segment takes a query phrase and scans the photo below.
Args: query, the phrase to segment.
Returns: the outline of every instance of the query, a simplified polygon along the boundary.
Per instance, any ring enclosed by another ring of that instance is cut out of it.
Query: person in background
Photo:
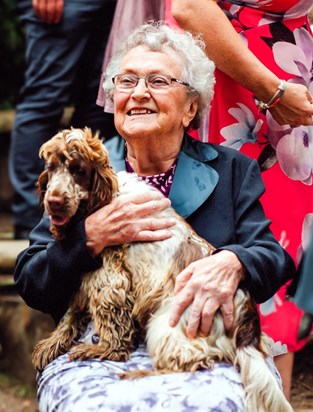
[[[238,286],[249,290],[258,303],[266,300],[296,272],[293,260],[274,238],[259,199],[264,189],[257,162],[235,150],[197,141],[187,134],[190,127],[197,128],[207,111],[213,94],[214,66],[205,54],[203,41],[196,40],[188,33],[180,33],[164,25],[145,24],[133,32],[112,58],[106,70],[104,86],[107,96],[114,102],[114,115],[116,128],[122,138],[112,138],[106,144],[114,171],[135,172],[159,191],[152,190],[144,196],[132,192],[115,197],[112,202],[83,219],[77,214],[71,224],[71,236],[58,243],[49,232],[50,221],[46,215],[30,235],[30,246],[19,255],[14,276],[17,289],[28,305],[48,313],[58,322],[67,310],[72,295],[78,288],[83,274],[101,266],[100,252],[106,247],[130,242],[163,240],[170,237],[174,220],[155,216],[155,212],[172,205],[200,236],[213,243],[218,252],[190,264],[176,279],[176,301],[170,321],[173,328],[183,311],[190,305],[190,316],[186,332],[191,339],[199,333],[208,334],[213,317],[217,309],[221,311],[226,329],[233,323],[233,298]],[[39,411],[75,411],[79,410],[110,411],[132,410],[141,411],[222,410],[245,411],[245,396],[239,373],[232,365],[216,362],[212,370],[158,375],[135,380],[121,380],[117,374],[131,370],[152,368],[152,362],[142,341],[126,362],[92,359],[71,361],[65,353],[47,365],[38,376]],[[96,343],[97,330],[90,323],[78,343]]]
[[[287,289],[287,294],[297,305],[300,308],[304,311],[303,321],[302,321],[298,331],[298,341],[306,338],[311,334],[313,325],[313,228],[310,233],[307,232],[303,233],[303,241],[305,252],[302,257],[298,267],[297,274]]]
[[[276,237],[298,263],[302,252],[301,237],[303,222],[313,214],[313,127],[312,123],[313,109],[313,65],[313,39],[307,15],[313,0],[248,0],[242,1],[184,0],[167,1],[167,6],[179,26],[196,34],[201,32],[206,44],[206,52],[216,65],[216,79],[215,94],[210,112],[198,137],[203,140],[234,148],[257,160],[261,168],[266,190],[261,200],[266,214],[272,221],[271,227]],[[286,291],[286,285],[273,297],[260,306],[262,329],[273,338],[288,345],[288,353],[275,360],[282,376],[286,396],[290,399],[293,353],[303,347],[305,340],[298,341],[296,336],[304,314],[294,303],[285,299]]]
[[[99,83],[99,87],[97,99],[97,104],[104,108],[104,113],[114,113],[113,105],[110,99],[106,99],[105,93],[103,89],[105,70],[109,61],[118,48],[121,42],[125,40],[130,33],[137,27],[148,21],[160,21],[164,20],[165,12],[165,0],[149,0],[149,3],[145,0],[116,0],[116,6],[108,42],[103,61],[103,69],[101,78]]]
[[[295,293],[295,301],[298,306],[303,309],[308,316],[308,322],[307,333],[309,333],[313,323],[313,231],[310,238],[308,247],[303,257],[303,261],[301,264],[299,271],[299,279],[297,287]]]
[[[11,138],[9,161],[9,172],[14,191],[14,196],[12,208],[14,225],[14,237],[18,239],[27,238],[30,231],[39,221],[41,214],[38,201],[36,182],[43,166],[42,162],[38,158],[38,151],[41,145],[58,130],[65,105],[72,104],[76,107],[69,124],[78,127],[90,126],[94,131],[99,130],[102,136],[107,138],[116,133],[112,114],[104,114],[96,104],[99,76],[101,72],[102,62],[115,7],[115,0],[81,0],[18,0],[16,5],[18,14],[25,25],[26,43],[26,64],[25,79],[16,108],[16,116]]]

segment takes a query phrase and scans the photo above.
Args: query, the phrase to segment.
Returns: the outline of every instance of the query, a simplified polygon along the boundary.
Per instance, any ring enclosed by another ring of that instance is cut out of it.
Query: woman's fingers
[[[233,297],[231,298],[229,298],[225,303],[220,306],[220,310],[222,315],[223,321],[225,328],[227,331],[231,329],[233,325],[234,317],[234,306]]]
[[[176,297],[170,320],[170,326],[176,326],[183,312],[190,306],[188,313],[188,322],[186,331],[186,335],[190,338],[196,337],[199,332],[204,336],[208,336],[216,311],[220,309],[226,331],[232,328],[234,316],[234,306],[233,299],[240,281],[244,276],[244,268],[238,258],[233,252],[224,250],[218,253],[199,260],[192,263],[178,275],[175,284],[175,289]]]
[[[164,197],[161,193],[151,190],[144,193],[136,194],[122,194],[112,201],[113,207],[128,216],[134,215],[144,217],[160,211],[164,210],[169,207],[171,203],[169,199]]]
[[[275,105],[269,109],[273,117],[278,124],[283,125],[289,124],[293,127],[297,127],[302,125],[307,126],[312,125],[313,108],[313,98],[306,86],[300,84],[292,83],[288,83],[286,90],[283,96],[279,102]]]
[[[37,17],[43,22],[49,24],[55,24],[60,22],[63,12],[64,4],[64,0],[33,0],[32,3],[34,11]]]
[[[169,325],[172,327],[176,326],[180,318],[186,309],[192,302],[194,298],[194,294],[187,290],[182,292],[178,295],[177,296],[174,307],[171,314],[169,321]]]
[[[175,281],[174,292],[176,294],[180,292],[185,286],[188,281],[189,281],[191,277],[193,272],[192,269],[192,265],[190,265],[182,271],[177,277]]]
[[[201,320],[200,329],[201,335],[205,336],[205,338],[209,334],[213,320],[213,319],[218,308],[218,304],[210,299],[208,299],[205,303],[202,312],[202,316]]]
[[[159,192],[151,191],[144,194],[128,194],[122,195],[113,200],[110,204],[100,209],[88,217],[85,222],[85,227],[87,242],[87,246],[93,255],[97,255],[102,251],[104,247],[138,241],[155,241],[167,239],[172,235],[170,228],[176,224],[176,220],[172,217],[163,216],[159,217],[159,213],[170,206],[170,201]]]

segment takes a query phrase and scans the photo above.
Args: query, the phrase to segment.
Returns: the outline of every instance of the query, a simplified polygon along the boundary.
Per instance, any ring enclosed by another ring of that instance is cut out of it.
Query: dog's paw
[[[166,368],[166,370],[133,370],[118,374],[119,378],[122,380],[128,380],[141,379],[145,377],[153,376],[157,376],[163,374],[169,374],[174,372]]]
[[[38,342],[35,347],[32,354],[32,361],[33,365],[38,371],[42,371],[46,366],[59,356],[63,354],[67,353],[73,344],[70,340],[62,339],[62,336],[58,337],[58,335],[52,334],[51,336]]]
[[[81,360],[91,358],[104,360],[104,359],[123,362],[129,360],[129,351],[113,351],[107,348],[103,348],[100,344],[96,345],[88,344],[80,344],[70,350],[69,355],[70,360]]]
[[[56,345],[51,346],[49,339],[45,339],[40,341],[39,341],[35,347],[32,354],[32,363],[35,368],[37,371],[41,371],[51,362],[57,357],[60,355],[60,354]]]

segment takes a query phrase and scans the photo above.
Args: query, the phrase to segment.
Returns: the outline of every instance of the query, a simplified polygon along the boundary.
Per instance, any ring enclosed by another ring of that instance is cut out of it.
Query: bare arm
[[[172,12],[173,16],[181,27],[194,33],[201,33],[206,44],[208,57],[215,63],[216,67],[249,90],[260,100],[268,102],[275,92],[280,82],[279,78],[262,64],[254,54],[245,46],[237,33],[215,0],[172,0]],[[301,84],[288,84],[286,91],[278,104],[269,110],[277,122],[281,124],[302,125],[312,125],[313,105],[313,100],[307,88]]]
[[[50,24],[59,23],[61,19],[63,12],[64,4],[64,0],[33,0],[32,2],[34,11],[36,15],[42,22]]]

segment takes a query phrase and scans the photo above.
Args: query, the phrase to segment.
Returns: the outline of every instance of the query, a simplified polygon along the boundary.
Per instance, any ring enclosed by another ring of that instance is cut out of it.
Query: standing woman
[[[312,75],[313,45],[312,33],[307,16],[313,0],[249,0],[241,1],[185,0],[172,0],[172,14],[180,26],[195,33],[202,33],[207,47],[206,52],[216,65],[216,87],[205,135],[199,137],[204,140],[235,148],[258,160],[261,167],[266,190],[262,200],[266,215],[272,220],[272,229],[276,237],[298,263],[302,250],[302,239],[313,220],[313,191],[312,180],[313,158],[313,101],[312,97],[313,89]],[[297,342],[297,333],[301,323],[302,311],[291,302],[285,301],[286,289],[284,286],[274,297],[260,307],[263,330],[275,339],[286,343],[289,352],[278,360],[277,365],[283,378],[285,395],[290,398],[293,353],[303,347],[305,340]]]

